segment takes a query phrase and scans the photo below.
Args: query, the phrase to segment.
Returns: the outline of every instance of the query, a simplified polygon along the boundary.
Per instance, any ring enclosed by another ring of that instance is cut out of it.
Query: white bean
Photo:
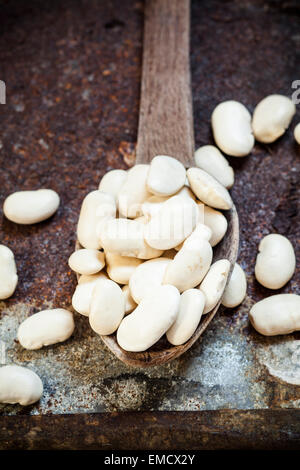
[[[157,215],[162,208],[163,207],[163,203],[170,199],[169,197],[156,196],[152,195],[142,204],[142,211],[148,222],[153,216]],[[196,199],[194,195],[190,189],[185,184],[176,194],[176,196],[178,196],[190,198],[194,200]]]
[[[212,259],[212,248],[206,236],[200,236],[196,233],[187,238],[182,247],[167,267],[165,273],[163,280],[163,284],[170,284],[175,286],[181,292],[197,286],[205,276],[210,266]],[[210,235],[211,231],[204,226],[203,227],[204,234],[208,229]],[[199,233],[199,229],[197,225],[197,229]]]
[[[168,200],[168,198],[164,197],[156,196],[152,195],[142,204],[141,208],[143,215],[149,219],[154,216],[161,210],[162,206],[162,204]]]
[[[0,367],[0,402],[5,403],[14,404],[18,403],[23,406],[31,405],[39,400],[43,393],[43,385],[41,380],[36,373],[27,368],[15,365],[8,365]]]
[[[286,237],[278,234],[269,234],[262,239],[258,247],[259,251],[256,261],[255,270],[255,275],[258,282],[269,289],[278,289],[282,287],[290,280],[294,273],[296,263],[294,250],[292,245]]]
[[[135,218],[142,215],[141,206],[146,199],[151,195],[147,189],[146,182],[149,170],[149,165],[140,164],[132,167],[127,173],[127,178],[119,192],[118,199],[118,204],[119,212],[122,217]]]
[[[56,309],[41,311],[29,317],[20,324],[17,335],[20,344],[26,349],[35,350],[50,345],[65,341],[72,335],[75,327],[73,315],[70,311],[60,308]]]
[[[230,263],[227,259],[223,259],[217,261],[213,263],[205,277],[202,282],[199,288],[204,294],[206,299],[204,311],[203,313],[205,314],[213,310],[221,298],[226,284],[230,268]]]
[[[94,286],[96,282],[100,279],[107,279],[107,275],[102,272],[92,275],[83,275],[80,277],[78,285],[77,285],[72,298],[72,305],[74,309],[79,313],[85,316],[89,316],[91,299]]]
[[[84,199],[81,208],[77,229],[77,236],[80,243],[84,248],[95,249],[101,249],[101,235],[102,227],[106,220],[115,218],[116,214],[116,206],[114,198],[109,194],[96,190],[89,193]]]
[[[130,278],[136,269],[142,262],[142,260],[131,257],[121,256],[117,254],[108,252],[106,253],[107,269],[107,273],[110,279],[120,284],[128,284]]]
[[[248,155],[251,151],[254,145],[254,138],[251,127],[251,115],[245,106],[237,101],[230,100],[221,103],[215,108],[212,114],[212,128],[216,144],[226,154],[237,157],[242,157]]]
[[[300,146],[300,123],[299,123],[295,126],[294,131],[294,136],[296,141]]]
[[[187,175],[192,189],[195,195],[204,203],[214,208],[227,210],[232,207],[232,200],[229,193],[226,188],[222,185],[213,177],[200,168],[189,168],[187,171]]]
[[[21,191],[13,193],[6,198],[3,207],[3,211],[6,217],[13,222],[20,224],[32,224],[40,222],[49,218],[57,211],[60,201],[58,194],[54,191],[50,189],[39,189],[41,190],[29,191]]]
[[[174,286],[166,285],[155,288],[151,294],[143,298],[137,308],[129,315],[122,320],[117,332],[117,339],[118,343],[124,350],[131,351],[145,351],[158,341],[168,330],[175,321],[179,311],[180,295],[177,289]]]
[[[13,252],[7,247],[3,245],[0,245],[0,300],[4,300],[13,295],[17,285],[18,279],[15,261]]]
[[[91,328],[99,335],[110,335],[117,329],[125,313],[125,298],[121,289],[115,281],[108,280],[99,280],[95,285],[93,290],[90,308],[89,320]]]
[[[275,335],[288,334],[300,330],[300,296],[293,294],[278,294],[265,298],[254,305],[251,309],[249,315],[250,320],[254,328],[260,333],[266,336],[271,336]]]
[[[171,344],[176,345],[184,344],[194,333],[200,321],[205,304],[205,295],[198,289],[188,289],[181,295],[178,316],[173,324],[166,334],[168,340]]]
[[[167,250],[175,247],[191,234],[199,219],[199,211],[197,205],[193,199],[176,195],[172,197],[162,204],[161,209],[158,213],[153,215],[150,221],[145,228],[145,239],[148,245],[159,250]]]
[[[220,212],[210,207],[205,205],[204,208],[204,224],[210,228],[212,233],[210,240],[209,240],[212,247],[216,246],[223,238],[225,235],[227,230],[228,224],[227,220],[224,215]]]
[[[197,225],[193,231],[192,233],[195,234],[197,234],[197,227],[199,227],[204,225],[204,209],[205,205],[202,202],[198,201],[197,200],[197,204],[199,211],[199,215]],[[207,223],[207,227],[209,230],[209,235],[207,238],[210,242],[212,246],[213,246],[211,242],[212,233],[210,227],[209,228]],[[178,245],[174,247],[174,250],[178,251],[182,248],[184,241]],[[203,226],[201,229],[201,231],[203,231]]]
[[[105,265],[105,260],[104,253],[94,249],[81,249],[74,252],[69,258],[68,263],[71,269],[79,274],[90,275],[94,274],[102,270]]]
[[[257,104],[253,114],[252,126],[255,138],[260,142],[267,143],[273,142],[283,135],[286,130],[289,126],[292,119],[296,111],[295,105],[291,99],[282,95],[274,94],[266,97]]]
[[[100,181],[98,189],[101,191],[112,195],[117,203],[119,194],[121,189],[125,182],[127,178],[127,171],[119,169],[115,169],[106,173]]]
[[[179,190],[176,194],[178,196],[190,198],[194,200],[195,202],[196,198],[195,195],[193,193],[190,188],[188,184],[185,183],[185,186]],[[186,179],[187,181],[187,176]]]
[[[138,267],[134,272],[130,278],[129,285],[132,296],[136,303],[140,303],[143,297],[151,293],[154,289],[162,284],[163,278],[167,267],[171,261],[169,258],[164,258],[163,257],[150,260],[145,262]]]
[[[229,164],[225,157],[221,153],[218,148],[212,145],[206,145],[197,149],[195,153],[195,160],[196,166],[200,168],[205,171],[212,176],[221,184],[228,189],[232,187],[234,183],[234,173],[233,169]]]
[[[156,258],[161,256],[162,255],[164,250],[157,249],[152,247],[147,243],[145,239],[145,235],[146,227],[149,221],[149,218],[145,216],[142,216],[137,218],[136,217],[135,221],[141,223],[143,226],[143,232],[144,242],[141,250],[138,255],[138,258],[142,260],[147,260]]]
[[[132,312],[137,306],[137,305],[133,298],[132,298],[130,290],[129,285],[124,285],[122,288],[123,296],[124,294],[125,304],[125,315],[126,315]]]
[[[190,241],[196,238],[202,238],[210,242],[211,236],[212,236],[212,232],[210,228],[201,222],[197,224],[197,225],[191,234],[188,238],[189,242]]]
[[[142,259],[149,259],[158,257],[162,254],[163,250],[159,250],[149,246],[144,239],[145,230],[146,230],[145,220],[137,219],[133,220],[120,218],[122,219],[113,219],[104,224],[101,235],[101,242],[105,251],[117,254],[121,256],[136,257]]]
[[[242,268],[236,263],[235,264],[231,276],[225,288],[221,303],[224,306],[228,308],[233,308],[241,304],[246,296],[247,284],[246,277],[244,272]]]
[[[181,162],[170,156],[161,155],[153,158],[151,162],[147,180],[147,187],[150,192],[158,196],[170,196],[176,193],[184,186],[186,177],[186,171]]]

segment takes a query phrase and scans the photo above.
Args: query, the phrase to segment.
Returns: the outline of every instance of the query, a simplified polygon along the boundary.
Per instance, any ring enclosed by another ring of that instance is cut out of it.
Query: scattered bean
[[[294,136],[296,141],[300,146],[300,123],[299,123],[295,126],[294,131]]]
[[[255,268],[255,275],[258,282],[269,289],[278,289],[282,287],[290,280],[294,273],[296,261],[293,246],[287,238],[278,234],[271,234],[264,237],[261,241],[258,248],[259,252],[257,256]]]
[[[0,300],[4,300],[13,295],[17,285],[18,279],[15,261],[13,252],[7,247],[3,245],[0,245]]]
[[[15,365],[6,365],[1,367],[0,368],[0,402],[5,403],[14,404],[18,403],[23,406],[31,405],[39,400],[43,393],[43,385],[41,380],[36,373],[27,368]]]
[[[295,105],[291,99],[282,95],[274,94],[266,97],[257,104],[253,114],[252,126],[255,138],[260,142],[267,143],[273,142],[283,135],[286,130],[289,126],[292,119],[296,111]]]
[[[73,316],[73,314],[67,310],[60,308],[56,309],[41,311],[29,317],[20,324],[17,335],[20,344],[26,349],[35,350],[50,345],[65,341],[72,335],[75,327]]]
[[[266,336],[271,336],[291,333],[300,330],[300,296],[293,294],[278,294],[266,298],[253,305],[250,311],[249,316],[251,322],[254,328],[260,333]]]
[[[50,189],[39,189],[41,190],[29,191],[21,191],[13,193],[6,198],[3,207],[3,211],[6,217],[13,222],[20,224],[34,224],[45,220],[52,216],[57,211],[60,201],[58,194],[54,191]]]
[[[242,157],[248,155],[251,151],[254,145],[254,138],[251,127],[251,115],[245,106],[237,101],[230,100],[221,103],[215,108],[212,114],[212,128],[216,144],[226,154],[237,157]]]

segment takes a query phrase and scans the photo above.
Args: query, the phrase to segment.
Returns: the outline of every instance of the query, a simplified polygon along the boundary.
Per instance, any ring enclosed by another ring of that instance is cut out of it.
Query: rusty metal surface
[[[230,160],[237,176],[232,195],[240,215],[241,239],[239,262],[247,273],[248,295],[243,305],[233,310],[221,310],[201,340],[182,357],[167,365],[146,370],[132,369],[115,359],[89,327],[87,319],[76,314],[76,330],[72,338],[65,343],[37,351],[24,351],[15,339],[18,324],[30,314],[47,307],[70,307],[76,277],[68,269],[67,260],[74,247],[76,223],[81,202],[85,194],[96,187],[103,173],[112,168],[125,168],[133,163],[137,131],[143,12],[143,3],[128,0],[31,2],[6,0],[0,3],[2,21],[0,36],[1,78],[7,85],[7,104],[0,106],[1,119],[0,150],[0,203],[11,191],[47,187],[58,191],[62,202],[58,212],[49,220],[34,226],[19,226],[8,221],[0,214],[0,240],[14,251],[20,280],[14,297],[0,304],[0,338],[5,344],[5,360],[28,366],[37,372],[44,382],[45,392],[40,403],[26,408],[0,405],[1,415],[29,415],[121,411],[189,411],[231,409],[300,408],[300,333],[274,338],[263,338],[249,326],[247,314],[251,305],[271,292],[258,285],[253,275],[257,246],[262,236],[274,230],[289,237],[296,250],[298,269],[294,277],[280,292],[299,293],[300,237],[299,197],[300,181],[300,151],[293,139],[292,129],[300,119],[299,105],[290,130],[277,142],[268,146],[257,144],[249,157]],[[291,96],[293,81],[299,79],[300,14],[298,1],[206,1],[192,2],[192,21],[191,56],[196,146],[213,142],[209,122],[214,105],[225,99],[238,99],[252,111],[256,103],[265,95],[276,92]],[[290,413],[291,433],[299,432],[299,415]],[[242,421],[241,414],[231,414],[235,425]]]

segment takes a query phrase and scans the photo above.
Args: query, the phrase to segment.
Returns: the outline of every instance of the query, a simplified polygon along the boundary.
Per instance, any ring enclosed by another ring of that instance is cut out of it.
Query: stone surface
[[[232,310],[221,309],[200,341],[182,357],[167,365],[147,370],[131,369],[115,359],[89,327],[87,318],[75,314],[76,327],[73,337],[66,342],[37,351],[24,351],[16,340],[17,326],[30,314],[46,308],[69,308],[77,279],[66,263],[75,245],[75,230],[82,198],[90,191],[96,189],[103,174],[113,168],[126,168],[134,163],[134,149],[136,143],[141,66],[143,6],[141,2],[122,1],[96,2],[85,1],[19,2],[8,0],[2,7],[3,25],[0,42],[1,63],[5,64],[0,77],[7,85],[7,105],[1,105],[0,202],[12,191],[45,187],[54,189],[61,196],[61,205],[53,218],[33,226],[17,226],[1,216],[0,223],[1,242],[14,250],[19,276],[18,288],[12,298],[0,303],[1,362],[29,366],[40,375],[46,389],[40,403],[29,407],[0,405],[0,413],[4,415],[47,414],[135,410],[195,410],[300,408],[300,387],[299,333],[283,337],[265,338],[256,333],[248,322],[247,314],[252,304],[271,293],[256,282],[253,274],[258,243],[264,235],[274,231],[287,236],[294,246],[299,268],[289,283],[278,292],[299,293],[300,237],[300,150],[293,138],[292,129],[300,117],[299,105],[289,132],[272,145],[256,144],[251,155],[242,159],[229,159],[235,171],[235,184],[231,193],[240,215],[241,234],[239,262],[247,274],[248,294],[243,304]],[[212,1],[192,2],[191,57],[196,147],[213,143],[209,116],[218,102],[229,99],[241,100],[252,112],[258,100],[271,93],[293,94],[292,82],[299,78],[299,2],[243,1]],[[242,417],[234,414],[231,422]]]

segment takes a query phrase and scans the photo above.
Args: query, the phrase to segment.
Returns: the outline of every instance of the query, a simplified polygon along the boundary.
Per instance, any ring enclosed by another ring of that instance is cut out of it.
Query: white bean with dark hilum
[[[143,351],[149,348],[164,335],[172,345],[184,344],[192,337],[200,322],[203,313],[207,313],[220,303],[227,279],[230,263],[226,260],[219,261],[221,272],[214,268],[214,274],[209,274],[213,258],[213,247],[221,242],[227,231],[227,220],[223,212],[232,208],[232,201],[228,190],[234,183],[233,169],[216,147],[208,146],[195,153],[195,167],[186,170],[180,161],[168,155],[157,155],[149,165],[137,165],[128,170],[112,170],[102,177],[98,189],[88,194],[83,202],[78,225],[79,250],[74,252],[69,259],[69,266],[80,276],[72,301],[74,309],[79,313],[88,317],[91,328],[99,335],[110,335],[114,333],[120,346],[127,351]]]

